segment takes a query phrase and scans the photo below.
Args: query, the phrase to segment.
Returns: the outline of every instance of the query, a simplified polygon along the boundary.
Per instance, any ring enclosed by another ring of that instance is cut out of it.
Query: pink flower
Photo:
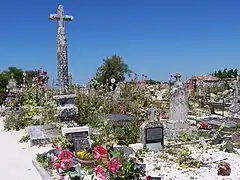
[[[60,168],[64,170],[68,170],[73,167],[73,160],[71,159],[67,160],[61,162],[61,167]]]
[[[58,157],[61,161],[68,160],[73,158],[73,153],[67,150],[64,150],[60,152],[58,156]]]
[[[48,73],[44,71],[43,74],[44,75],[46,76],[47,74]]]
[[[58,150],[62,150],[61,146],[59,145],[57,145],[56,148]]]
[[[225,161],[224,166],[227,170],[228,169],[230,168],[230,164],[226,162]]]
[[[52,159],[52,164],[53,168],[57,169],[61,168],[61,162],[58,158],[54,156]]]
[[[107,178],[106,170],[101,166],[99,165],[95,168],[95,172],[98,178],[102,180],[106,180]]]
[[[112,172],[117,172],[120,168],[121,163],[119,159],[115,158],[112,158],[109,162],[108,160],[107,166],[109,171]]]
[[[106,156],[107,152],[108,151],[104,148],[106,147],[100,146],[98,146],[94,148],[94,158],[97,160],[101,160],[102,158],[102,157]]]

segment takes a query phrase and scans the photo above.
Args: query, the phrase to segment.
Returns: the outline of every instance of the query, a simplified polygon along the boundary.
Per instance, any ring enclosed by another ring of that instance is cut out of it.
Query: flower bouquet
[[[108,151],[105,147],[101,146],[98,146],[94,148],[94,157],[97,162],[97,166],[95,168],[95,173],[96,177],[100,180],[127,180],[125,179],[132,180],[136,180],[141,178],[141,176],[145,176],[145,174],[144,170],[140,164],[141,163],[138,159],[134,157],[130,158],[131,157],[127,157],[120,151],[114,151],[113,148],[109,148]]]

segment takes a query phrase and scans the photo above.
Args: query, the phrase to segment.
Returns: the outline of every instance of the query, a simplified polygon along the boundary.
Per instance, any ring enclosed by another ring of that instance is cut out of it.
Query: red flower
[[[112,158],[109,162],[108,160],[107,166],[109,171],[115,173],[113,172],[117,172],[120,168],[120,164],[121,166],[120,160],[116,158]]]
[[[57,169],[61,168],[61,162],[58,158],[57,160],[57,157],[54,156],[52,159],[52,164],[53,168]]]
[[[106,156],[107,152],[106,148],[102,146],[98,146],[94,148],[94,157],[97,161],[98,160],[102,159],[102,157]]]
[[[230,169],[230,164],[226,162],[225,161],[224,166],[226,169]]]
[[[199,127],[205,129],[205,128],[209,128],[209,126],[208,122],[200,122],[199,125]]]
[[[147,176],[146,179],[147,180],[151,180],[151,176]]]
[[[71,158],[72,160],[73,156],[73,153],[67,150],[64,150],[60,152],[58,156],[59,159],[64,162],[64,161],[69,162]]]
[[[102,166],[98,165],[95,169],[96,174],[99,179],[102,180],[106,180],[107,179],[107,175],[105,170]]]

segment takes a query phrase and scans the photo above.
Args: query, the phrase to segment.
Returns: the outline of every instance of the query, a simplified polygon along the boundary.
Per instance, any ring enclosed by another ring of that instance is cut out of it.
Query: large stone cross
[[[57,20],[58,22],[57,42],[57,52],[58,68],[58,72],[59,86],[60,94],[68,94],[69,92],[69,86],[68,67],[68,62],[67,47],[67,43],[66,36],[64,28],[64,21],[71,21],[73,20],[73,16],[69,15],[64,15],[63,5],[59,5],[58,8],[58,13],[56,14],[50,14],[49,17],[50,20]]]
[[[176,72],[176,75],[174,76],[176,80],[176,81],[180,81],[181,75],[180,73]]]

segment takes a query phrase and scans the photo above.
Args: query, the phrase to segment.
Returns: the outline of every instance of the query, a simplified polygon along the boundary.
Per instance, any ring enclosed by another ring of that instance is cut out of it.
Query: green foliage
[[[113,77],[117,82],[121,82],[124,81],[126,73],[127,74],[128,74],[132,73],[127,64],[123,61],[122,57],[115,55],[113,55],[113,56],[109,58],[103,59],[103,65],[102,65],[97,69],[96,78],[100,84],[107,84],[107,80],[109,82]]]
[[[191,153],[192,154],[190,150],[188,149],[190,148],[184,147],[179,151],[178,158],[178,162],[180,166],[180,167],[185,168],[199,168],[200,166],[200,161],[198,161],[190,157]]]
[[[43,90],[40,90],[34,86],[32,87],[27,87],[22,90],[17,96],[14,102],[10,108],[9,112],[6,116],[4,127],[7,130],[19,130],[24,128],[30,125],[40,125],[47,124],[51,122],[57,122],[57,119],[58,120],[56,115],[57,111],[57,105],[55,101],[53,99],[51,92],[48,92],[49,94],[47,98],[40,92]],[[42,103],[40,103],[39,99],[40,101],[41,99]],[[41,107],[37,105],[41,104],[41,106]]]
[[[229,70],[226,68],[222,70],[220,69],[217,71],[215,71],[214,75],[219,78],[223,79],[226,78],[230,78],[235,77],[236,78],[238,74],[238,70],[236,69],[229,69]]]
[[[59,137],[55,137],[51,139],[51,143],[52,143],[54,147],[59,146],[63,149],[67,149],[68,147],[72,145],[68,139],[69,138],[67,138],[64,136],[57,136]]]

